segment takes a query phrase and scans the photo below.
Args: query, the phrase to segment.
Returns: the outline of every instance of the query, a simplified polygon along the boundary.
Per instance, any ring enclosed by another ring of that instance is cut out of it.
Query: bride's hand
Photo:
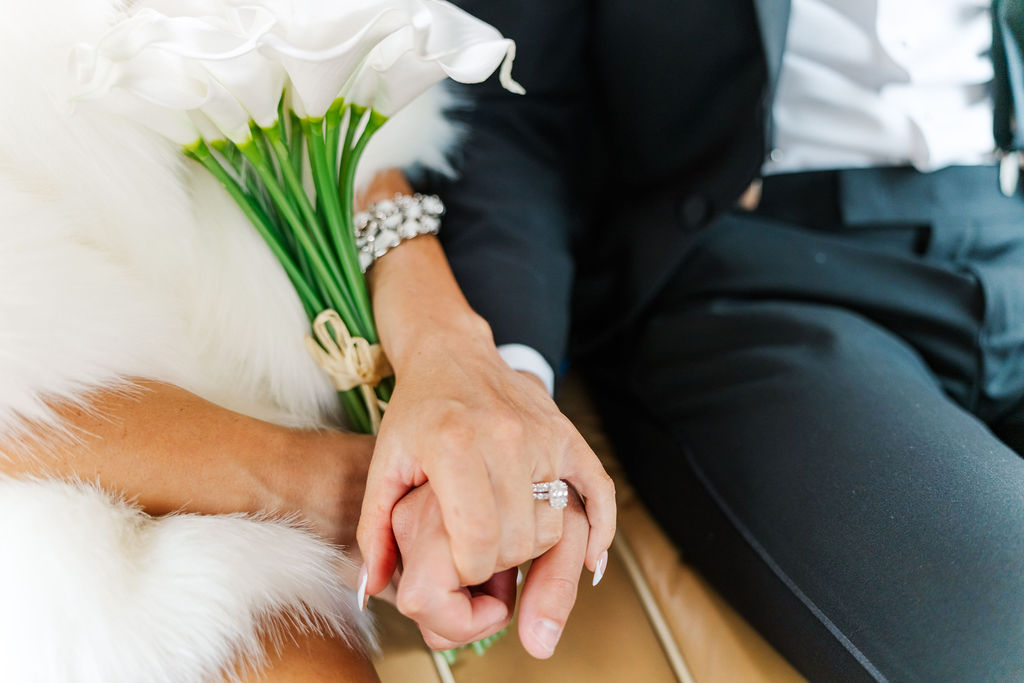
[[[396,372],[396,389],[382,424],[368,479],[358,536],[367,571],[366,593],[374,595],[386,586],[396,565],[396,551],[391,524],[393,507],[410,489],[429,481],[435,491],[460,585],[478,585],[501,571],[538,555],[562,538],[561,515],[531,498],[531,483],[565,478],[584,496],[589,527],[585,566],[596,572],[615,531],[614,486],[589,447],[537,381],[510,369],[497,353],[487,324],[470,310],[454,282],[438,242],[424,236],[405,243],[382,258],[369,272],[379,330],[387,353]]]

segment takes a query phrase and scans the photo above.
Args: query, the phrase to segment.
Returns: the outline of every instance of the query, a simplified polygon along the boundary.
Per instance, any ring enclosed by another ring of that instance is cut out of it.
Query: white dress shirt
[[[992,131],[992,63],[987,53],[992,43],[990,0],[792,0],[790,23],[774,107],[775,147],[764,167],[765,174],[810,170],[909,164],[924,172],[947,166],[994,163],[995,144]]]

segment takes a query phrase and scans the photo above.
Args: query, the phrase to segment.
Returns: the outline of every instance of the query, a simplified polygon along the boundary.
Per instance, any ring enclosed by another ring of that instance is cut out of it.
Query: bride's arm
[[[0,475],[60,477],[99,483],[105,489],[137,501],[147,512],[157,515],[179,510],[199,513],[268,512],[301,514],[321,536],[338,543],[352,544],[373,443],[370,437],[327,430],[312,431],[289,429],[232,412],[169,384],[139,380],[137,392],[97,391],[82,406],[55,405],[61,427],[42,426],[17,442],[0,440]]]
[[[453,571],[463,586],[480,585],[499,572],[544,554],[563,538],[562,513],[531,499],[531,482],[566,478],[586,497],[590,528],[565,528],[574,538],[566,547],[588,548],[586,564],[593,572],[601,569],[602,553],[610,544],[615,527],[614,488],[599,462],[572,424],[562,415],[538,377],[512,370],[499,355],[488,323],[471,309],[455,280],[439,241],[424,235],[405,242],[382,256],[367,272],[381,342],[396,373],[396,388],[383,420],[370,471],[359,530],[359,543],[368,567],[368,594],[380,592],[390,579],[396,558],[391,526],[393,506],[412,488],[430,480],[450,543]],[[447,641],[463,641],[469,634],[459,609],[434,615],[408,593],[398,608],[421,620],[428,616],[431,630]],[[565,621],[575,596],[566,596],[561,582],[527,578],[536,593],[552,604],[550,618]],[[411,190],[402,175],[396,172],[379,176],[363,204]],[[511,610],[486,633],[472,634],[477,639],[500,629],[511,616]],[[548,649],[523,642],[536,656],[550,656]],[[532,613],[526,621],[537,622],[539,617]]]

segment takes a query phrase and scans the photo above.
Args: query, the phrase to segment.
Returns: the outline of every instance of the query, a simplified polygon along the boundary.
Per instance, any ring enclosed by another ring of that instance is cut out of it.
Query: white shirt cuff
[[[554,372],[552,368],[539,352],[532,347],[521,344],[502,344],[497,347],[499,354],[513,370],[530,372],[540,378],[550,395],[554,394]]]

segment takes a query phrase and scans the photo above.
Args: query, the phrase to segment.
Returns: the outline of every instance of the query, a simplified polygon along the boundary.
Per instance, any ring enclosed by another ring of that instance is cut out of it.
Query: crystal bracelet
[[[440,228],[440,218],[444,212],[444,205],[437,195],[423,195],[418,193],[413,195],[396,194],[393,199],[379,201],[354,216],[354,226],[361,270],[365,272],[379,258],[405,240],[426,234],[436,235]]]

